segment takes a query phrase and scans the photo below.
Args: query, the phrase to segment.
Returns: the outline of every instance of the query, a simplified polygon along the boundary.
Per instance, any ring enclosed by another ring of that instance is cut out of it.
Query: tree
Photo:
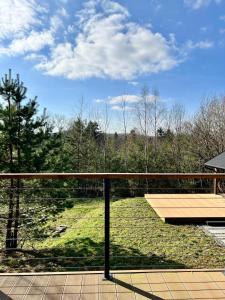
[[[163,120],[165,117],[165,108],[163,102],[160,101],[159,91],[156,89],[154,89],[152,93],[152,103],[153,107],[152,108],[153,120],[153,124],[154,140],[153,138],[154,144],[154,156],[153,160],[155,168],[155,170],[158,166],[157,167],[158,151],[158,128],[162,126]]]
[[[152,107],[149,100],[149,91],[147,87],[144,87],[141,95],[140,100],[137,105],[136,110],[138,123],[140,130],[142,137],[143,135],[144,145],[144,152],[143,150],[144,156],[144,169],[147,174],[149,171],[149,147],[151,128],[152,121],[151,116],[151,109]]]
[[[195,115],[192,121],[191,121],[186,124],[187,130],[191,137],[191,145],[190,145],[192,153],[197,157],[195,162],[199,162],[197,168],[202,171],[205,162],[215,156],[219,154],[225,150],[225,138],[224,134],[225,126],[225,101],[224,97],[215,97],[204,100],[202,103],[199,110]]]
[[[169,136],[170,138],[170,150],[172,158],[172,163],[175,172],[184,172],[184,162],[185,152],[187,152],[187,145],[184,133],[184,129],[183,127],[184,123],[185,111],[184,107],[180,104],[176,104],[171,108],[170,115],[170,126],[173,132],[173,134]]]
[[[122,117],[123,121],[124,135],[124,168],[126,173],[128,169],[128,154],[127,137],[127,106],[126,99],[122,99]]]
[[[23,84],[18,74],[13,80],[10,69],[8,74],[3,77],[0,86],[0,95],[1,99],[0,108],[0,152],[1,156],[0,167],[2,171],[11,173],[30,172],[37,172],[48,168],[48,155],[56,145],[56,140],[52,131],[52,127],[48,124],[45,110],[41,116],[37,116],[37,109],[38,107],[37,98],[27,100],[27,89]],[[20,201],[22,197],[20,189],[23,186],[21,181],[12,179],[10,183],[8,208],[6,230],[6,236],[5,243],[6,249],[16,249],[18,246],[18,236],[20,225]]]
[[[104,135],[100,130],[99,126],[97,122],[83,120],[79,117],[74,120],[69,129],[67,141],[68,145],[67,150],[69,154],[70,160],[70,167],[69,171],[78,172],[98,172],[100,163],[100,149],[103,144],[104,140]]]

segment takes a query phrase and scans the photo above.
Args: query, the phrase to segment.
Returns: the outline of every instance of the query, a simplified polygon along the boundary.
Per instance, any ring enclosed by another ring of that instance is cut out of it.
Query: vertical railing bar
[[[105,238],[104,265],[104,277],[107,281],[108,280],[111,278],[110,273],[110,179],[106,178],[104,180],[104,189],[105,209],[105,217],[104,224],[105,222],[104,231]]]
[[[216,194],[217,194],[217,187],[218,181],[215,177],[213,180],[213,193]],[[215,175],[217,173],[217,169],[215,167],[214,171]]]

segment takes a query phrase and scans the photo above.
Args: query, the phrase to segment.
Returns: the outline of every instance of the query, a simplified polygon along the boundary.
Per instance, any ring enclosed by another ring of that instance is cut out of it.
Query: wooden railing
[[[0,180],[18,179],[23,180],[29,180],[38,179],[42,180],[49,179],[55,180],[78,179],[103,180],[104,189],[105,209],[104,220],[105,248],[104,263],[105,261],[104,274],[105,278],[110,279],[110,263],[109,265],[110,257],[110,184],[111,180],[172,180],[195,180],[199,179],[204,180],[212,180],[215,185],[215,181],[220,179],[225,180],[225,173],[9,173],[0,173]]]
[[[210,180],[219,179],[225,179],[225,173],[0,173],[0,180],[9,179],[28,179],[26,180],[33,179],[103,179],[138,179],[143,180],[147,179],[156,180],[167,179],[174,180],[181,179],[179,180],[188,179],[190,180],[195,179],[206,179]]]

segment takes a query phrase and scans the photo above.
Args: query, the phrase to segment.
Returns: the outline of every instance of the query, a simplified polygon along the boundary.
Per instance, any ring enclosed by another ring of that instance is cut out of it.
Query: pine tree
[[[0,108],[0,168],[2,172],[18,173],[23,172],[37,172],[48,168],[48,154],[55,146],[52,128],[48,125],[47,118],[45,111],[41,116],[37,116],[37,112],[38,105],[36,97],[30,100],[27,99],[27,89],[23,84],[18,74],[14,80],[11,74],[11,69],[8,75],[3,76],[0,86],[0,95],[1,99]],[[15,180],[11,179],[10,183],[10,187],[8,195],[8,207],[5,245],[6,249],[16,249],[18,246],[18,235],[20,226],[20,203],[22,196],[20,190],[23,183],[19,180]]]

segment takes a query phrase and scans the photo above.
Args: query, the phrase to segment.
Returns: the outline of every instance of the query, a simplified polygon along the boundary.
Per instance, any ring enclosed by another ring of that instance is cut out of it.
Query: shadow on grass
[[[94,270],[102,270],[104,265],[104,242],[96,242],[87,237],[88,238],[82,238],[67,242],[62,246],[49,249],[45,249],[38,251],[24,251],[22,252],[16,251],[7,256],[3,257],[1,264],[3,268],[3,271],[18,271],[22,272],[29,271],[71,271]],[[133,248],[125,248],[119,245],[111,243],[110,251],[111,249],[110,265],[111,269],[157,269],[180,268],[186,268],[183,264],[167,259],[163,256],[158,256],[154,254],[144,255],[138,250]]]

